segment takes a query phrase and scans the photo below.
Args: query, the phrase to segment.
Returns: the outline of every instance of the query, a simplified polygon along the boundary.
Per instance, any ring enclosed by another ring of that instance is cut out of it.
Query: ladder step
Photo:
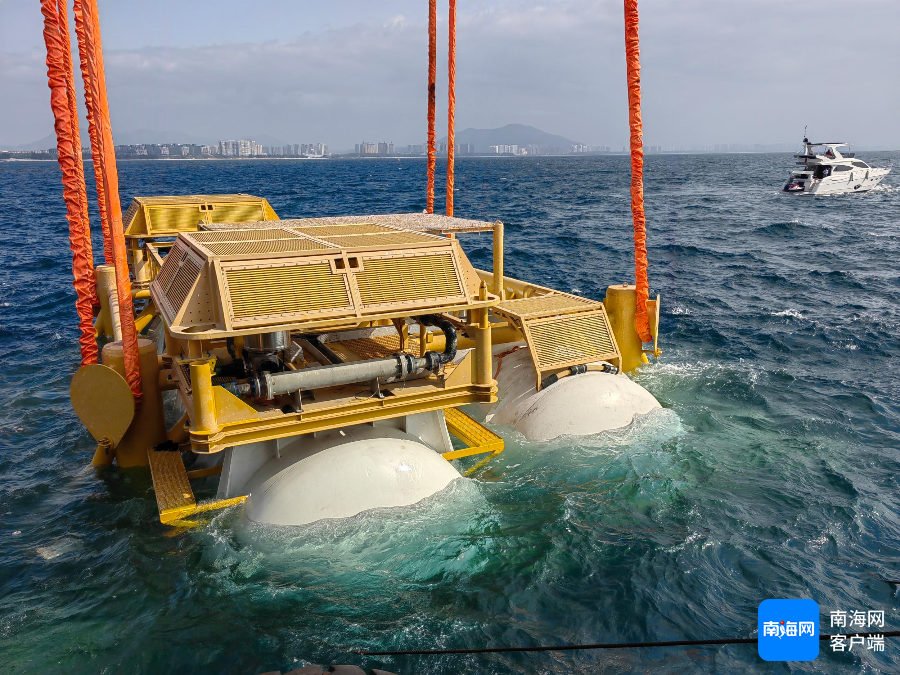
[[[502,438],[462,411],[457,408],[449,408],[444,410],[448,431],[469,447],[464,449],[447,452],[442,454],[445,459],[450,460],[473,455],[487,453],[498,454],[504,450],[504,442]]]
[[[178,524],[175,522],[197,513],[226,508],[246,501],[246,496],[197,504],[189,480],[180,452],[149,450],[148,455],[152,478],[160,516],[160,522],[164,524]],[[202,470],[193,474],[211,475]]]

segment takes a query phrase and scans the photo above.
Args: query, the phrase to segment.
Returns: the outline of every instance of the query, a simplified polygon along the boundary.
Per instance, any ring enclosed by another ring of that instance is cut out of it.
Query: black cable
[[[448,654],[495,653],[561,651],[607,649],[615,649],[659,647],[747,644],[757,644],[758,638],[727,638],[725,639],[695,640],[680,640],[653,642],[610,643],[520,647],[471,648],[431,650],[362,651],[353,650],[352,653],[368,656],[433,655]],[[880,633],[849,633],[844,637],[900,637],[900,631],[889,631]],[[820,634],[819,640],[829,640],[834,636],[830,634]]]

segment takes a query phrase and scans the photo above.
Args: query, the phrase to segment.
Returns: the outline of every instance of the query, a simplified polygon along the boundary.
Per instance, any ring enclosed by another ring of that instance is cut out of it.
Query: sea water
[[[351,663],[403,673],[671,673],[898,672],[900,641],[888,639],[883,654],[861,649],[834,655],[825,642],[817,662],[785,665],[762,662],[752,645],[578,652],[365,658],[346,651],[755,637],[757,605],[766,598],[813,598],[823,611],[823,633],[831,610],[885,610],[887,631],[900,629],[900,561],[900,279],[900,182],[892,175],[871,194],[811,199],[778,192],[791,163],[788,155],[648,156],[645,177],[651,290],[662,295],[661,357],[632,376],[664,405],[624,431],[534,444],[505,428],[506,450],[473,479],[463,479],[419,505],[290,529],[250,524],[239,507],[215,514],[201,527],[176,533],[159,524],[148,471],[89,467],[95,444],[70,409],[68,386],[79,360],[68,242],[59,170],[53,162],[0,162],[0,666],[0,673],[223,673],[246,675],[312,663]],[[508,275],[601,300],[607,285],[633,281],[628,159],[609,157],[463,159],[456,164],[456,214],[505,222]],[[266,197],[282,218],[423,210],[425,162],[395,159],[344,161],[121,161],[123,207],[133,195],[245,192]],[[461,239],[474,265],[490,268],[491,240],[487,233]],[[215,478],[195,485],[200,498],[214,494]],[[894,156],[874,153],[865,159],[884,165]]]

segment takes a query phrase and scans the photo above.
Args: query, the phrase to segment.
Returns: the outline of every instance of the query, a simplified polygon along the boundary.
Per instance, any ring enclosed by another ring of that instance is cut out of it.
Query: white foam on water
[[[63,537],[55,542],[46,546],[37,547],[35,550],[36,554],[43,559],[48,561],[56,559],[74,551],[80,548],[81,544],[77,538],[71,537]]]
[[[792,308],[788,308],[788,309],[777,312],[770,312],[770,316],[781,317],[789,317],[801,319],[804,318],[800,311]]]

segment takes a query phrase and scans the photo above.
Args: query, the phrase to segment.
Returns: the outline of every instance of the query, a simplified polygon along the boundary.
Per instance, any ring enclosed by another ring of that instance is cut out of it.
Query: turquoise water
[[[506,428],[507,450],[474,480],[464,480],[412,509],[368,513],[347,521],[287,529],[250,525],[237,508],[217,514],[208,525],[173,536],[159,524],[148,472],[88,467],[94,444],[70,409],[67,387],[78,361],[70,264],[58,166],[48,163],[0,163],[0,359],[0,673],[255,673],[310,663],[352,663],[404,673],[671,673],[898,672],[900,641],[888,640],[884,653],[831,654],[826,643],[815,663],[768,664],[748,645],[708,648],[364,659],[344,650],[469,647],[741,637],[754,636],[757,603],[769,597],[812,597],[826,620],[830,610],[886,610],[886,630],[900,630],[900,600],[890,580],[900,580],[900,380],[896,358],[900,352],[900,184],[895,176],[870,195],[808,199],[778,193],[790,159],[788,155],[649,156],[646,182],[652,291],[663,294],[662,360],[642,368],[635,378],[660,400],[663,409],[614,434],[531,444]],[[457,215],[503,220],[507,225],[507,271],[513,276],[601,299],[607,285],[632,279],[627,158],[468,159],[457,163]],[[424,162],[374,160],[311,162],[121,162],[122,196],[242,191],[267,197],[282,217],[422,210]],[[463,240],[475,265],[490,265],[490,238]],[[890,153],[865,157],[886,165]]]

